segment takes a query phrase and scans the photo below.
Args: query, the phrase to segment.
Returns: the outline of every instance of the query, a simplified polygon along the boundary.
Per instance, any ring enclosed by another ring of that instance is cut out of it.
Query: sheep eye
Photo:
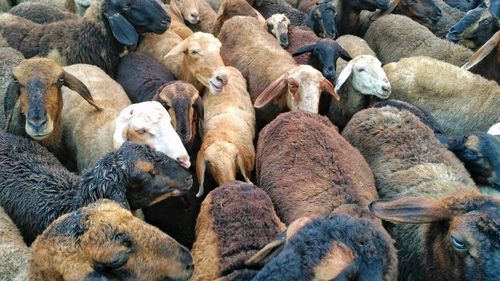
[[[454,248],[459,251],[463,251],[467,249],[466,248],[465,243],[459,240],[456,237],[452,236],[451,237],[451,242]]]
[[[122,8],[122,11],[127,11],[131,9],[131,5],[129,4],[128,5],[124,5]]]
[[[361,72],[366,71],[366,69],[364,68],[360,68],[356,71]]]
[[[58,83],[64,83],[64,79],[65,80],[63,75],[61,75],[58,79]]]
[[[198,51],[194,50],[191,50],[190,54],[191,52],[191,55],[198,55],[199,54]]]
[[[136,133],[141,134],[145,134],[146,132],[146,130],[144,129],[139,129],[141,130],[136,130]]]

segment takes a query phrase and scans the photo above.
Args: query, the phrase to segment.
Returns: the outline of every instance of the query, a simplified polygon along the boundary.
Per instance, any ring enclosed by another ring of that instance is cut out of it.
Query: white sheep
[[[204,176],[207,165],[209,171],[213,176],[218,185],[222,185],[236,178],[236,173],[240,172],[244,179],[248,182],[255,163],[255,149],[253,143],[253,139],[255,135],[255,112],[253,108],[247,88],[247,84],[241,73],[235,67],[226,67],[226,71],[229,76],[229,81],[222,92],[215,95],[210,94],[203,96],[204,116],[204,133],[203,142],[197,156],[196,165],[196,170],[200,188],[197,197],[203,195]]]
[[[126,140],[143,142],[177,160],[185,167],[190,167],[189,157],[180,139],[171,125],[169,113],[157,102],[152,102],[130,105],[130,101],[122,87],[101,70],[93,65],[78,64],[63,68],[68,72],[75,76],[85,84],[96,100],[105,110],[99,111],[81,102],[79,96],[69,89],[63,88],[63,96],[65,96],[65,102],[63,106],[63,137],[72,157],[76,160],[79,171],[91,166],[105,154],[117,148]]]

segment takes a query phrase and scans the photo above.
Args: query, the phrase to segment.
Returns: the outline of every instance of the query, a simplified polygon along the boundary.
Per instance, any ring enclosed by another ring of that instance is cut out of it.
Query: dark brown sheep
[[[370,204],[370,209],[377,217],[396,223],[390,227],[390,232],[395,239],[399,254],[399,262],[400,280],[422,281],[427,280],[459,281],[472,280],[497,281],[500,271],[500,201],[492,197],[481,195],[478,189],[459,160],[435,138],[434,132],[409,111],[388,107],[367,109],[355,114],[344,130],[342,135],[362,152],[372,169],[376,180],[379,193],[384,200],[379,200]]]
[[[29,280],[36,281],[69,280],[135,280],[139,281],[162,280],[189,280],[193,272],[193,260],[188,250],[166,234],[136,218],[128,210],[124,209],[114,202],[107,200],[100,200],[94,203],[62,216],[52,223],[37,239],[32,246],[33,256],[29,266]]]
[[[212,34],[217,37],[225,21],[229,19],[234,16],[240,15],[241,16],[248,16],[253,17],[257,19],[265,26],[265,20],[260,13],[256,10],[245,0],[224,0],[221,5],[219,9],[217,14],[217,18],[214,25]]]

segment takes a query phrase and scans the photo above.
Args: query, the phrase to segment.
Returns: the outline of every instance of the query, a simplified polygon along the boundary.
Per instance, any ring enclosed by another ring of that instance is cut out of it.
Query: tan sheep
[[[178,34],[183,40],[193,34],[193,31],[187,26],[185,22],[197,23],[199,19],[199,15],[196,0],[174,0],[168,5],[164,5],[165,10],[171,17],[171,27],[167,30]]]
[[[229,75],[229,83],[222,92],[216,95],[208,94],[203,97],[204,103],[204,128],[205,132],[202,145],[198,153],[196,163],[196,171],[200,186],[197,198],[203,194],[203,188],[205,171],[207,166],[209,171],[213,176],[218,185],[224,184],[232,180],[235,180],[238,170],[248,183],[254,167],[255,157],[255,149],[253,145],[253,140],[255,133],[255,113],[247,89],[246,81],[238,70],[232,67],[226,67],[226,70]]]
[[[170,30],[168,30],[162,34],[148,33],[142,33],[142,39],[136,50],[138,52],[151,54],[159,62],[163,61],[163,57],[175,47],[183,41],[183,38],[176,33]]]
[[[262,15],[255,9],[245,0],[224,0],[221,5],[217,13],[216,17],[216,21],[213,28],[212,34],[217,37],[225,21],[229,19],[234,16],[240,15],[241,16],[249,16],[257,18],[263,27],[267,25],[266,19],[264,19]]]
[[[199,21],[195,24],[187,22],[187,26],[196,32],[201,32],[212,33],[216,20],[217,16],[215,11],[211,7],[207,0],[196,0],[199,14]]]
[[[28,261],[31,256],[30,250],[26,245],[18,229],[2,207],[0,207],[0,280],[5,281],[23,281],[27,280],[28,266]]]

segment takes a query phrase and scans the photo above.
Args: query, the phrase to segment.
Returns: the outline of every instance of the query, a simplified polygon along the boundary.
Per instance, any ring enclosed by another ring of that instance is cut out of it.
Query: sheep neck
[[[370,95],[365,95],[361,93],[354,88],[352,84],[352,78],[349,78],[344,85],[340,88],[339,94],[341,98],[339,102],[337,103],[337,107],[342,114],[346,119],[346,123],[356,112],[367,107],[369,103],[370,99]]]

